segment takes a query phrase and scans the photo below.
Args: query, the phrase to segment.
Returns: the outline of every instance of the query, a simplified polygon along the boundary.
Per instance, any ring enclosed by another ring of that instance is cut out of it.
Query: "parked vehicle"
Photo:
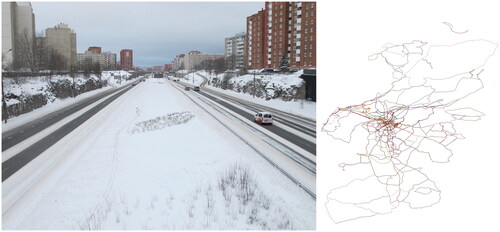
[[[200,87],[198,86],[196,86],[192,89],[195,91],[200,91]]]
[[[263,73],[274,73],[275,72],[274,69],[262,69],[258,72]]]
[[[272,125],[273,121],[273,117],[271,113],[267,112],[257,112],[254,116],[254,121],[261,124],[267,124]]]

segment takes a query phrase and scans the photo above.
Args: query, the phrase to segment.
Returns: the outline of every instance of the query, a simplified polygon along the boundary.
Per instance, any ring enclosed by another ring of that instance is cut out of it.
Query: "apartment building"
[[[172,61],[172,69],[176,71],[177,70],[183,70],[184,68],[184,60],[185,54],[178,54]]]
[[[35,29],[35,16],[30,2],[2,2],[2,68],[7,70],[9,69],[34,68],[35,60],[34,61]]]
[[[227,69],[240,69],[244,67],[245,63],[245,52],[246,36],[245,32],[242,32],[242,33],[235,34],[237,35],[231,37],[225,38],[225,52],[224,56],[226,60],[226,63]]]
[[[185,55],[183,59],[184,69],[187,70],[193,70],[204,61],[209,60],[214,60],[219,59],[224,57],[224,55],[216,54],[200,53],[202,52],[196,51],[191,51],[186,54]]]
[[[134,69],[133,64],[133,50],[129,49],[122,49],[120,53],[120,66],[121,70],[132,70]]]
[[[246,63],[248,68],[253,69],[259,69],[264,67],[264,48],[265,50],[264,42],[265,34],[264,30],[265,22],[265,12],[266,11],[262,10],[257,13],[248,17],[247,18],[247,39],[246,37],[247,45],[247,56],[246,54],[247,59]]]
[[[60,23],[54,27],[46,29],[46,46],[50,49],[54,49],[65,58],[65,69],[77,64],[76,40],[76,33],[70,28],[69,28],[68,24]]]
[[[102,50],[102,49],[101,47],[93,46],[91,47],[90,48],[89,46],[88,51],[96,53],[99,53],[100,54]]]
[[[281,60],[285,57],[289,59],[290,68],[316,68],[316,2],[266,2],[264,9],[251,16],[247,17],[247,67],[252,69],[271,68],[279,68]]]

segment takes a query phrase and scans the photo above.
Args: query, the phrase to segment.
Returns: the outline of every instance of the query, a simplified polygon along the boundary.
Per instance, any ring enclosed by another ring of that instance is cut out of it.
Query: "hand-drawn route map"
[[[337,108],[329,117],[321,129],[334,139],[348,143],[361,139],[366,140],[365,147],[359,147],[355,162],[346,162],[338,164],[338,168],[346,172],[363,169],[369,173],[365,177],[353,179],[344,185],[337,187],[329,192],[326,207],[333,222],[338,223],[381,214],[386,214],[404,203],[413,208],[429,207],[439,202],[441,198],[441,191],[436,183],[423,170],[424,160],[436,163],[448,163],[453,153],[449,145],[465,138],[454,126],[459,121],[479,121],[483,115],[479,110],[455,104],[483,88],[482,74],[489,59],[495,54],[498,44],[487,40],[480,39],[463,41],[458,43],[434,45],[424,41],[417,40],[406,43],[385,45],[381,51],[369,56],[369,60],[383,59],[393,70],[392,77],[392,86],[388,91],[377,94],[374,98],[358,104]]]

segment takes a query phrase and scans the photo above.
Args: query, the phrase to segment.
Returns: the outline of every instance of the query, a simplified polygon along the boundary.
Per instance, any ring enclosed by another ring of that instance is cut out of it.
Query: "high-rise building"
[[[133,64],[133,51],[130,49],[122,49],[120,53],[120,66],[121,70],[132,70],[134,69]]]
[[[283,58],[288,59],[290,68],[312,68],[316,67],[316,2],[265,2],[265,9],[251,16],[247,17],[247,59],[246,63],[247,67],[254,69],[267,68],[279,68]]]
[[[72,66],[76,66],[77,62],[76,41],[76,34],[73,30],[69,28],[67,24],[61,23],[56,26],[52,28],[46,28],[46,45],[49,49],[53,49],[63,56],[65,60],[65,68],[67,69]]]
[[[244,67],[245,53],[246,34],[243,32],[244,33],[239,33],[232,37],[225,38],[225,53],[226,63],[227,69],[240,69]]]
[[[253,69],[259,69],[264,67],[264,39],[265,33],[264,29],[265,21],[265,11],[261,9],[257,14],[247,17],[247,62],[247,67]]]
[[[184,68],[184,60],[185,54],[178,54],[172,61],[172,69],[175,70],[183,70]]]
[[[91,46],[93,47],[89,47],[88,50],[90,52],[92,52],[100,54],[101,52],[101,47]]]
[[[102,66],[104,70],[116,70],[117,68],[117,56],[115,53],[105,52],[101,54],[103,57],[103,66]]]
[[[17,69],[24,68],[35,69],[36,62],[35,57],[35,16],[30,2],[2,2],[2,65],[3,69]]]

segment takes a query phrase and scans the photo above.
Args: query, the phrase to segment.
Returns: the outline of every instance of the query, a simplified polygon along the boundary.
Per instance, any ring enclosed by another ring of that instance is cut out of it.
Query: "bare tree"
[[[86,57],[88,58],[85,58],[80,67],[83,72],[84,76],[88,78],[92,72],[93,68],[93,63],[91,58],[90,57]]]
[[[92,69],[92,73],[96,75],[99,79],[99,83],[101,89],[102,87],[102,80],[101,75],[102,77],[101,73],[102,75],[101,67],[99,62],[95,62],[94,64],[93,62]]]
[[[56,50],[52,48],[49,53],[49,59],[48,66],[51,71],[59,71],[66,70],[66,57],[65,57]]]
[[[38,32],[36,37],[35,40],[35,44],[34,48],[35,52],[35,57],[36,67],[40,70],[46,70],[48,69],[49,57],[50,51],[46,45],[46,41],[44,30],[43,30],[39,32]]]
[[[16,45],[17,49],[15,49],[17,55],[15,60],[14,58],[14,69],[18,70],[21,69],[30,69],[30,71],[35,71],[36,67],[35,60],[34,37],[33,35],[30,36],[26,28],[19,34]]]

